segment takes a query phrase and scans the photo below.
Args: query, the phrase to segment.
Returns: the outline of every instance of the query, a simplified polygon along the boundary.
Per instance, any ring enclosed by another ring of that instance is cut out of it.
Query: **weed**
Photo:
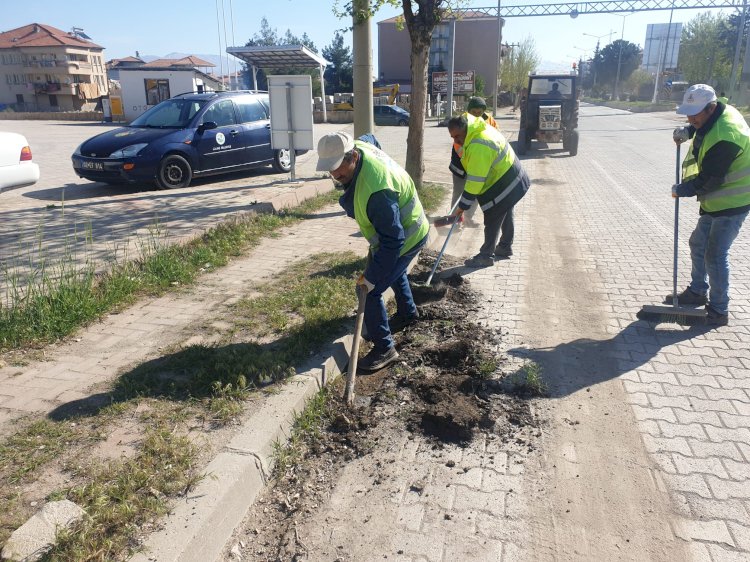
[[[306,448],[315,442],[319,438],[322,425],[331,418],[329,404],[334,392],[329,387],[325,387],[307,403],[303,412],[295,417],[289,440],[286,444],[274,443],[273,459],[274,463],[274,476],[278,478],[285,474],[288,469],[296,464],[302,458]]]
[[[437,210],[442,203],[447,193],[447,190],[445,186],[440,184],[425,182],[418,189],[419,198],[426,212],[431,213]]]
[[[511,376],[511,382],[514,392],[522,396],[533,397],[545,396],[547,392],[547,386],[542,377],[542,370],[540,365],[532,361],[525,364],[515,373]]]

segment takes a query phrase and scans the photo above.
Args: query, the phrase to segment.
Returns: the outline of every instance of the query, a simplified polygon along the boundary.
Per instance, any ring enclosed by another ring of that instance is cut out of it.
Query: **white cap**
[[[330,171],[334,170],[340,166],[343,160],[345,154],[354,148],[354,143],[353,139],[349,134],[342,132],[337,132],[325,135],[319,140],[317,149],[318,155],[317,171]]]
[[[677,114],[689,116],[695,115],[704,109],[708,104],[717,100],[716,94],[713,88],[706,84],[695,84],[687,89],[684,95],[683,102],[676,110]]]

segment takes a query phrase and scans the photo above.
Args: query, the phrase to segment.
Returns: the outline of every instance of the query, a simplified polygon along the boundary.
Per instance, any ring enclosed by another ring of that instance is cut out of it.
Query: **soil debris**
[[[533,449],[533,437],[538,436],[539,421],[534,416],[529,402],[509,392],[509,386],[502,383],[502,361],[498,358],[499,334],[472,322],[470,311],[476,309],[480,303],[468,280],[454,273],[430,286],[418,285],[427,277],[435,259],[435,253],[424,252],[410,277],[421,318],[395,335],[401,360],[391,367],[372,374],[358,376],[356,389],[357,401],[354,408],[347,408],[342,399],[343,381],[339,379],[332,389],[319,430],[303,439],[301,460],[279,475],[258,500],[235,538],[248,544],[242,551],[243,559],[261,561],[308,560],[311,554],[299,538],[296,528],[319,518],[318,510],[329,499],[344,465],[354,459],[370,458],[372,470],[367,472],[360,488],[350,492],[356,496],[365,496],[375,490],[394,485],[389,475],[387,456],[383,451],[392,449],[394,440],[405,432],[439,450],[447,446],[468,447],[481,434],[520,449]],[[417,476],[407,487],[408,492],[422,495],[426,485]],[[458,267],[458,261],[446,256],[441,265],[446,269]],[[456,467],[455,461],[447,461],[445,467]],[[228,551],[224,560],[231,559]]]

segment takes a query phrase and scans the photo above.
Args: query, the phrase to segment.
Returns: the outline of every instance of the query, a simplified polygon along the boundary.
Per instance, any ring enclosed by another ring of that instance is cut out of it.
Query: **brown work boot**
[[[708,305],[706,307],[706,324],[714,326],[724,326],[728,325],[728,313],[723,314],[716,311]]]

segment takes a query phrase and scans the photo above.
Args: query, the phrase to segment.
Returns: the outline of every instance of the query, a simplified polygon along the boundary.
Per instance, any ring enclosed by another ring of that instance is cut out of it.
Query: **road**
[[[710,330],[654,327],[634,319],[641,304],[658,303],[671,286],[673,201],[669,189],[674,180],[675,151],[670,130],[681,121],[671,113],[637,114],[586,105],[581,110],[579,155],[573,159],[556,147],[534,149],[523,159],[534,186],[518,207],[514,258],[470,274],[470,280],[486,296],[479,320],[502,332],[511,366],[532,360],[541,365],[552,395],[537,406],[547,422],[536,454],[507,453],[501,480],[489,480],[490,471],[479,465],[481,477],[469,483],[472,494],[502,508],[481,512],[465,526],[481,540],[472,543],[471,559],[572,560],[747,560],[750,555],[750,356],[747,345],[750,334],[748,226],[742,231],[733,248],[730,326]],[[288,189],[281,177],[256,172],[169,192],[104,187],[75,179],[67,159],[76,144],[103,126],[1,121],[1,130],[19,130],[29,137],[43,177],[36,186],[0,193],[0,258],[18,254],[19,245],[33,241],[40,223],[50,251],[60,251],[75,225],[91,224],[92,250],[99,258],[158,221],[174,238],[201,230],[273,190]],[[403,530],[396,516],[392,536],[414,540],[402,560],[448,560],[448,553],[461,552],[461,536],[416,515]],[[448,137],[445,128],[426,128],[426,179],[447,182]],[[682,201],[680,240],[680,287],[686,286],[689,268],[687,241],[698,215],[695,201]],[[391,127],[376,131],[387,151],[403,161],[406,129]],[[480,245],[475,231],[464,230],[449,252],[469,256]],[[457,521],[473,510],[455,494],[443,508]],[[417,449],[409,458],[430,473],[431,454]],[[314,153],[301,160],[299,177],[313,178]],[[515,139],[516,122],[507,116],[499,124]],[[480,458],[468,449],[462,458]],[[338,127],[318,127],[318,134]],[[391,552],[390,544],[375,552]]]
[[[305,524],[294,529],[312,557],[338,547],[341,560],[446,561],[450,560],[597,561],[738,561],[750,558],[750,354],[745,343],[750,335],[750,303],[748,299],[748,228],[741,233],[732,251],[731,325],[714,330],[637,322],[635,314],[643,304],[658,303],[671,288],[673,200],[670,196],[676,155],[670,132],[681,121],[672,113],[638,114],[587,105],[581,109],[579,154],[572,159],[557,146],[535,148],[522,160],[532,179],[532,189],[517,207],[514,256],[489,268],[463,273],[485,298],[475,320],[502,334],[506,373],[536,361],[549,387],[550,397],[534,403],[537,413],[545,422],[534,452],[482,440],[465,449],[436,448],[414,436],[345,466],[328,502]],[[680,287],[687,285],[689,266],[687,239],[698,217],[696,202],[684,200],[680,236]],[[479,230],[465,229],[451,241],[450,255],[473,256],[481,243]],[[381,459],[398,486],[365,487],[366,475],[379,474]],[[253,529],[244,529],[235,536],[253,551]],[[415,474],[419,477],[420,495],[410,492]],[[514,132],[514,120],[503,119],[500,126]],[[445,472],[446,460],[455,462],[456,472]]]
[[[666,324],[656,327],[634,319],[641,304],[658,304],[671,287],[673,209],[670,187],[674,182],[676,154],[670,130],[681,122],[671,113],[637,114],[590,106],[582,108],[579,155],[573,159],[555,150],[533,151],[523,160],[534,185],[517,212],[518,251],[510,261],[473,276],[473,283],[488,296],[482,320],[508,333],[506,353],[518,364],[531,359],[541,366],[552,396],[540,406],[548,421],[538,455],[525,459],[522,481],[515,484],[524,493],[504,495],[506,521],[486,535],[503,541],[503,554],[519,553],[522,560],[748,560],[750,553],[750,355],[744,343],[750,334],[748,228],[741,232],[732,250],[731,326],[719,329],[683,328]],[[689,283],[689,236],[699,216],[695,200],[681,200],[679,288]],[[472,240],[462,252],[469,255],[480,241]]]

